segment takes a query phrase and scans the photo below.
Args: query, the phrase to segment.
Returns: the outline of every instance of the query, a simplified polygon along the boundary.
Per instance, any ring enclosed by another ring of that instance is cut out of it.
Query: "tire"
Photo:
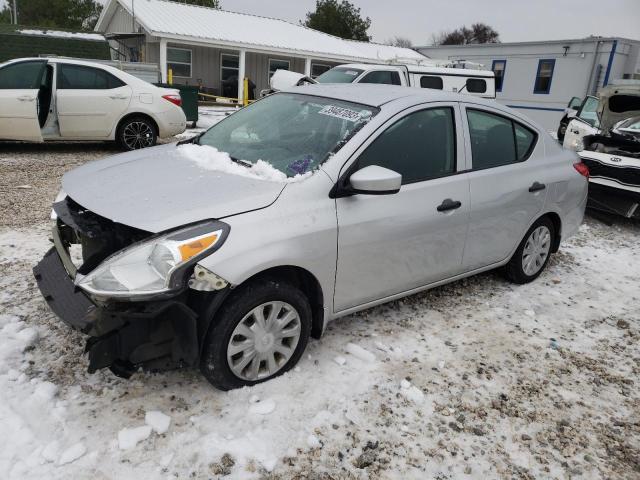
[[[557,137],[558,141],[562,144],[563,143],[569,121],[566,117],[563,117],[563,118],[560,122],[557,132]]]
[[[117,127],[116,140],[121,149],[127,151],[150,147],[156,145],[157,141],[157,129],[155,125],[149,118],[142,116],[134,116],[126,119]]]
[[[241,287],[223,304],[205,338],[200,364],[200,371],[212,385],[222,390],[228,390],[257,384],[271,379],[283,374],[295,366],[304,352],[310,336],[312,321],[311,307],[307,298],[298,288],[286,282],[270,278],[263,278],[251,282]],[[255,315],[255,311],[262,311],[266,319],[264,324],[272,327],[259,331],[260,325]],[[292,336],[296,330],[295,314],[298,318],[299,332],[296,345]],[[276,317],[270,315],[280,303],[284,304]],[[279,324],[283,324],[280,332],[286,337],[278,338],[277,331]],[[274,352],[273,349],[290,352],[288,358],[279,351]],[[251,357],[252,350],[254,355],[246,366],[241,365]],[[258,364],[258,375],[254,376],[256,366]],[[252,340],[248,337],[251,333],[255,334]],[[240,347],[244,350],[234,354]],[[276,318],[270,325],[271,318]],[[287,323],[288,318],[294,318]],[[261,337],[260,332],[266,332]]]
[[[536,279],[546,267],[550,257],[553,243],[555,236],[555,228],[553,222],[547,217],[542,217],[535,222],[527,232],[509,262],[504,268],[504,272],[507,279],[512,282],[518,284],[523,284],[528,283]],[[534,236],[534,232],[541,232],[546,233],[545,237],[546,241],[543,248],[542,238],[539,234],[537,242]],[[525,249],[531,240],[533,248],[528,250],[528,255],[525,259]],[[546,248],[546,254],[543,258],[535,255],[535,252],[543,252]],[[530,269],[524,268],[530,258],[534,262],[530,265]]]

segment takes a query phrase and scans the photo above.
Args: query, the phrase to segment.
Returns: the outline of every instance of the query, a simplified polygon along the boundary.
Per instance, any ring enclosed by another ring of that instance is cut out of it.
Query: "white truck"
[[[385,84],[423,88],[427,88],[475,95],[485,98],[495,99],[495,77],[493,71],[476,69],[458,68],[449,63],[450,66],[407,64],[345,64],[333,68],[314,79],[310,78],[298,73],[282,70],[276,71],[271,80],[271,90],[261,92],[264,94],[304,83],[364,83]]]

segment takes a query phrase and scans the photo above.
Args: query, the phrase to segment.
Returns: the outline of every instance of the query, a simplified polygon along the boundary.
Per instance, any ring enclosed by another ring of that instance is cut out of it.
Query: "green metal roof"
[[[44,31],[48,30],[63,31],[73,33],[96,33],[94,32],[82,32],[53,28],[30,27],[17,25],[0,24],[0,62],[16,58],[36,57],[42,54],[50,54],[68,57],[91,59],[111,59],[108,41],[79,38],[70,38],[47,35],[22,34],[19,30],[37,30]]]

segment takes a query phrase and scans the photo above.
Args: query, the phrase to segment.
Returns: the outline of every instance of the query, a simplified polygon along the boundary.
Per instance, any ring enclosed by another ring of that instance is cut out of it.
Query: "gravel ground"
[[[454,480],[467,478],[538,479],[640,479],[640,294],[638,290],[640,243],[640,224],[618,220],[610,227],[588,218],[578,234],[561,248],[539,280],[521,287],[509,284],[493,271],[331,322],[323,339],[311,342],[298,368],[271,382],[231,392],[214,391],[196,371],[186,370],[155,375],[138,373],[128,382],[104,372],[87,375],[82,336],[69,330],[50,312],[38,292],[29,270],[48,248],[46,220],[63,171],[114,151],[99,145],[0,146],[1,203],[0,252],[0,433],[0,478],[167,478],[354,479],[419,479]],[[149,434],[128,450],[117,445],[122,429],[142,426],[148,410],[159,410],[172,417],[169,432]]]

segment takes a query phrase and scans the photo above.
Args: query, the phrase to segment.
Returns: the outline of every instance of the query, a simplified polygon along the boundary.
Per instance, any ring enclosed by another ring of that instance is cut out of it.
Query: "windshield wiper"
[[[239,159],[230,155],[229,154],[230,159],[235,162],[248,168],[252,168],[253,167],[253,163],[245,160]]]

